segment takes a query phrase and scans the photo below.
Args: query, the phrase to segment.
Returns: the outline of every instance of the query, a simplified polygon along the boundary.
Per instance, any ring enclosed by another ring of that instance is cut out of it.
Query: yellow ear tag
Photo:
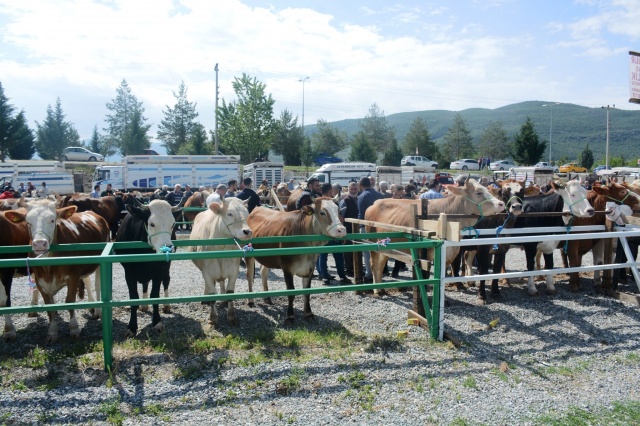
[[[19,222],[20,220],[20,218],[14,216],[13,218],[12,216],[12,222]]]

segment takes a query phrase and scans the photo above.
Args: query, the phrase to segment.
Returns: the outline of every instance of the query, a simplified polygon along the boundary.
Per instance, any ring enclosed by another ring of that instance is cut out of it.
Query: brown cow
[[[98,198],[92,198],[85,195],[75,194],[69,195],[63,198],[60,207],[77,206],[77,213],[88,211],[92,211],[105,219],[108,223],[112,239],[116,237],[119,224],[122,218],[122,213],[126,209],[121,197],[114,196],[106,196]]]
[[[626,187],[620,184],[611,182],[607,186],[596,183],[591,191],[588,192],[587,199],[596,211],[605,211],[607,201],[617,202],[615,204],[624,204],[634,209],[640,208],[640,196]],[[600,265],[604,263],[604,239],[587,239],[585,240],[572,240],[568,242],[567,251],[567,255],[570,267],[579,267],[582,263],[582,258],[589,250],[593,250],[593,265]],[[605,225],[606,215],[599,214],[588,218],[582,218],[576,217],[570,225],[574,226]],[[570,273],[569,287],[570,291],[574,292],[580,290],[579,273]],[[602,284],[599,271],[594,271],[594,281],[596,285]]]
[[[292,191],[291,192],[288,199],[286,204],[287,208],[287,211],[292,211],[296,210],[296,203],[297,201],[300,197],[304,189],[305,188],[297,188]]]
[[[334,238],[342,238],[346,236],[346,229],[340,222],[338,207],[330,198],[320,197],[315,200],[314,204],[306,206],[301,210],[296,211],[284,212],[263,207],[255,208],[248,217],[247,221],[253,233],[253,237],[304,235],[324,235]],[[268,291],[267,277],[269,268],[282,269],[287,289],[294,289],[293,275],[302,277],[303,288],[310,288],[312,274],[319,254],[299,254],[301,255],[258,257],[261,266],[261,276],[264,291]],[[325,245],[327,241],[314,241],[316,242],[293,243],[253,244],[253,248],[283,248],[320,246]],[[250,292],[252,291],[255,262],[253,258],[247,258],[247,276]],[[304,315],[307,320],[315,319],[310,307],[309,295],[304,295]],[[294,296],[289,296],[286,321],[291,323],[295,318],[293,307]]]
[[[7,219],[4,214],[0,214],[0,246],[11,246],[28,245],[30,242],[30,235],[25,221],[15,223]],[[0,268],[0,280],[2,285],[0,289],[0,307],[11,307],[11,302],[10,295],[14,274],[17,268]],[[15,328],[10,315],[5,315],[4,340],[15,340],[16,336]],[[18,258],[24,258],[24,253],[18,254],[7,254],[3,255],[3,259]],[[27,211],[20,210],[25,213]]]
[[[488,190],[473,179],[467,179],[464,187],[458,187],[454,185],[445,185],[446,189],[452,194],[448,197],[429,200],[429,214],[445,213],[450,214],[481,214],[485,216],[492,216],[505,210],[505,203],[492,195]],[[365,220],[410,227],[414,225],[410,212],[410,205],[422,203],[420,200],[410,199],[380,199],[367,209],[365,216]],[[382,274],[384,266],[388,258],[383,252],[371,251],[371,265],[374,282],[382,282]],[[446,262],[449,266],[459,251],[459,247],[452,247],[447,249]],[[473,226],[477,222],[477,218],[459,219],[461,227]],[[376,227],[366,227],[367,232],[376,232]],[[432,260],[434,250],[430,250],[428,254]],[[383,294],[383,291],[375,291],[374,294]]]
[[[187,200],[184,204],[184,208],[193,207],[204,207],[206,198],[208,195],[202,192],[196,191]],[[183,214],[184,220],[190,222],[194,222],[195,218],[200,212],[194,211],[184,211]],[[188,229],[192,228],[189,224]]]
[[[101,251],[91,252],[49,252],[50,246],[54,244],[72,244],[98,242],[108,242],[108,225],[104,218],[93,212],[76,213],[76,206],[71,206],[57,210],[54,201],[44,199],[29,202],[26,206],[26,214],[21,211],[12,210],[4,213],[6,218],[15,223],[26,222],[30,231],[32,251],[35,256],[54,257],[88,255],[99,255]],[[67,287],[66,303],[72,303],[76,301],[77,289],[81,279],[95,272],[98,267],[97,263],[89,265],[40,266],[32,268],[37,287],[46,304],[54,304],[54,297],[62,288]],[[50,322],[46,342],[51,343],[58,340],[58,329],[56,319],[56,312],[48,311]],[[79,337],[80,330],[74,310],[70,310],[70,335],[74,338]],[[96,290],[99,290],[99,274],[96,274]],[[89,290],[89,301],[93,299]]]

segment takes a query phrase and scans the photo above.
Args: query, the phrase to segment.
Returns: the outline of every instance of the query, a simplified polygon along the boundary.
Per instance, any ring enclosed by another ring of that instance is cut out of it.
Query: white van
[[[401,166],[418,166],[426,168],[431,168],[434,172],[438,167],[438,163],[430,160],[426,157],[415,155],[407,156],[402,158],[401,162]]]
[[[347,186],[351,182],[357,182],[363,177],[376,177],[376,164],[372,163],[356,162],[347,162],[343,163],[334,163],[326,164],[316,170],[309,178],[317,178],[321,183],[337,183],[343,186]]]

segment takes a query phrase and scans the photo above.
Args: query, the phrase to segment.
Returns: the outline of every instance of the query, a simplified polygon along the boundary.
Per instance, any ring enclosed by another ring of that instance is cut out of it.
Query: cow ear
[[[463,195],[464,193],[464,188],[449,184],[447,185],[445,185],[445,189],[447,190],[454,195]]]
[[[315,210],[313,206],[311,205],[307,205],[302,208],[303,213],[307,215],[313,215],[315,212]]]
[[[57,217],[61,219],[69,219],[77,210],[77,206],[73,205],[74,206],[69,206],[58,210],[57,213]]]
[[[26,216],[22,213],[21,213],[14,211],[4,211],[4,216],[10,221],[14,223],[18,223],[22,222],[26,220]]]
[[[527,197],[535,196],[540,194],[541,190],[539,186],[535,185],[531,186],[529,186],[524,189],[524,196]]]
[[[222,205],[219,203],[215,201],[213,202],[211,202],[208,207],[212,212],[216,214],[220,214],[222,209]]]
[[[492,195],[495,197],[499,197],[500,193],[500,189],[492,186],[487,187],[487,188],[491,194]]]
[[[148,208],[141,208],[137,206],[133,205],[126,205],[126,208],[129,213],[137,218],[141,220],[146,221],[150,215]]]

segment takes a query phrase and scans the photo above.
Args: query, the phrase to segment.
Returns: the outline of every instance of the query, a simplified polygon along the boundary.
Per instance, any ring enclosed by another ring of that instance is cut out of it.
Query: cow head
[[[595,211],[587,199],[587,191],[583,186],[581,180],[571,180],[564,184],[558,181],[554,181],[550,182],[552,187],[562,198],[564,202],[563,211],[568,212],[577,217],[592,217]]]
[[[347,233],[346,229],[342,224],[340,220],[338,207],[332,199],[327,197],[320,197],[315,199],[313,204],[311,205],[304,206],[301,211],[305,214],[314,216],[314,220],[313,227],[315,232],[321,234],[334,238],[341,238],[345,237]]]
[[[175,251],[173,244],[171,239],[175,222],[174,214],[181,212],[182,208],[173,207],[167,202],[163,200],[153,200],[147,205],[127,205],[126,208],[132,215],[144,223],[147,235],[147,241],[153,248],[156,252],[164,252],[166,246],[171,252]]]
[[[60,209],[56,209],[57,202],[47,199],[41,199],[22,204],[27,210],[26,214],[15,211],[9,211],[4,214],[6,218],[15,223],[26,221],[30,233],[32,250],[36,255],[41,255],[49,251],[50,247],[54,242],[58,219],[69,219],[76,211],[76,206],[71,206]]]
[[[603,195],[610,201],[616,202],[618,204],[624,204],[634,209],[640,208],[640,197],[636,191],[640,192],[640,188],[638,189],[634,188],[630,185],[625,183],[621,184],[611,182],[605,186],[596,183],[593,187],[593,191],[599,195]]]
[[[445,185],[446,188],[453,196],[462,197],[462,211],[459,213],[470,214],[474,214],[479,213],[485,216],[495,215],[504,211],[505,207],[505,203],[492,195],[489,190],[481,185],[473,179],[466,179],[464,186],[449,185]]]
[[[499,198],[504,202],[509,213],[515,216],[519,215],[522,211],[522,205],[525,194],[525,185],[526,181],[518,181],[512,178],[496,182],[499,187]]]
[[[247,206],[248,200],[243,201],[237,198],[233,197],[224,199],[221,203],[215,202],[210,203],[208,207],[214,214],[218,216],[228,231],[231,237],[240,240],[249,240],[252,236],[252,231],[247,223],[248,211]]]

